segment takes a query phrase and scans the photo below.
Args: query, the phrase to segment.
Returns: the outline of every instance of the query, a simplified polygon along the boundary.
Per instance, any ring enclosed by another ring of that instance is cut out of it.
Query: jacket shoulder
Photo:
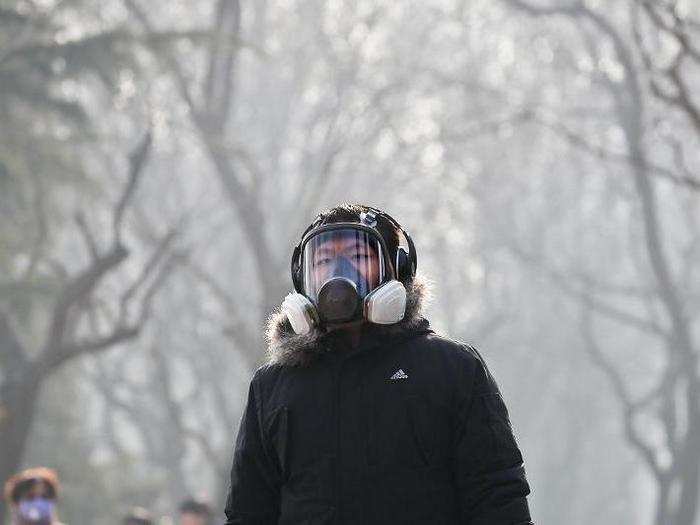
[[[274,387],[279,380],[284,370],[284,366],[276,363],[266,363],[257,368],[253,374],[250,383],[250,388],[255,392],[257,396],[267,397],[267,395]]]
[[[422,337],[422,343],[425,349],[433,353],[433,355],[438,355],[445,359],[453,361],[455,365],[470,366],[476,366],[481,363],[483,364],[483,359],[475,347],[471,344],[453,339],[433,333],[429,333]]]
[[[432,333],[421,337],[421,352],[425,358],[439,363],[444,370],[450,370],[451,374],[446,374],[446,377],[452,376],[463,387],[469,385],[475,394],[499,391],[497,385],[487,366],[485,361],[481,354],[474,345]]]
[[[265,363],[258,367],[254,372],[250,383],[260,384],[268,381],[278,375],[283,366],[275,363]]]

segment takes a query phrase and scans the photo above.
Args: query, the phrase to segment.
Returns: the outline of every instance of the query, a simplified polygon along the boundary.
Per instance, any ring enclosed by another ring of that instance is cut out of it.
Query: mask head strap
[[[417,267],[417,255],[414,243],[411,237],[395,219],[381,210],[366,205],[367,211],[360,213],[360,224],[373,229],[381,239],[382,237],[377,230],[377,218],[381,217],[391,223],[404,238],[408,246],[408,253],[402,246],[398,246],[393,264],[395,277],[399,281],[410,282],[415,275]],[[303,293],[301,258],[301,252],[302,246],[310,233],[322,224],[324,216],[319,214],[312,223],[303,233],[300,241],[294,249],[291,260],[291,273],[295,290],[299,293]]]
[[[408,247],[408,252],[401,246],[397,247],[397,251],[395,259],[395,267],[397,280],[409,282],[414,278],[417,268],[417,255],[414,243],[411,237],[395,219],[386,213],[376,208],[367,206],[369,213],[372,212],[376,224],[376,217],[380,216],[392,224],[395,228],[404,238]]]

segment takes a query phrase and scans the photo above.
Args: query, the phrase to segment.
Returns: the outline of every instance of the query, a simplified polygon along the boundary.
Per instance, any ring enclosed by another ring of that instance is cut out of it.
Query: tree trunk
[[[657,283],[660,296],[671,322],[673,333],[673,344],[669,351],[681,359],[688,375],[688,388],[687,403],[688,427],[682,447],[672,450],[674,464],[680,466],[666,486],[660,485],[656,524],[694,525],[697,510],[700,440],[697,435],[700,426],[698,410],[697,365],[692,337],[678,287],[674,281],[663,241],[657,196],[648,169],[648,164],[643,142],[644,108],[640,83],[629,51],[615,32],[607,32],[614,41],[618,57],[625,71],[624,89],[613,93],[617,108],[619,121],[625,135],[632,166],[636,188],[641,206],[646,249],[653,275]],[[668,496],[674,479],[680,484],[681,497],[675,509],[669,508]]]
[[[40,387],[40,377],[33,366],[28,364],[23,366],[21,372],[12,374],[0,388],[0,405],[3,409],[3,416],[0,422],[0,479],[2,484],[20,468],[34,417],[34,410]],[[4,524],[6,510],[6,504],[3,498],[0,502],[0,525]]]
[[[680,466],[679,473],[681,480],[681,491],[675,521],[676,525],[694,525],[697,509],[700,474],[700,416],[698,380],[694,375],[695,367],[689,370],[690,377],[686,396],[688,425],[682,447],[678,454],[677,464]]]

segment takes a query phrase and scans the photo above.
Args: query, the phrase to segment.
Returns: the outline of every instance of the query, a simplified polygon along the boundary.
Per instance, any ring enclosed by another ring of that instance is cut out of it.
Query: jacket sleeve
[[[463,382],[464,387],[457,397],[454,435],[455,479],[458,494],[461,523],[471,525],[532,525],[526,497],[530,491],[525,475],[522,456],[514,437],[506,408],[496,383],[478,352],[470,346],[466,350],[473,355],[476,361],[472,381],[467,380]]]
[[[240,424],[235,446],[230,477],[230,485],[225,508],[226,525],[259,525],[276,524],[278,520],[280,500],[280,491],[279,474],[269,454],[269,448],[265,446],[259,396],[256,385],[257,373],[251,382],[246,405]]]

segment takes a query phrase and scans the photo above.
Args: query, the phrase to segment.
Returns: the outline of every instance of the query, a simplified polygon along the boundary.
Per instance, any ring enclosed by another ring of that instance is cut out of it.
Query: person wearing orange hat
[[[10,507],[13,525],[61,525],[57,519],[56,506],[60,488],[58,476],[55,470],[43,467],[27,469],[12,476],[6,483],[4,489],[5,498]]]

